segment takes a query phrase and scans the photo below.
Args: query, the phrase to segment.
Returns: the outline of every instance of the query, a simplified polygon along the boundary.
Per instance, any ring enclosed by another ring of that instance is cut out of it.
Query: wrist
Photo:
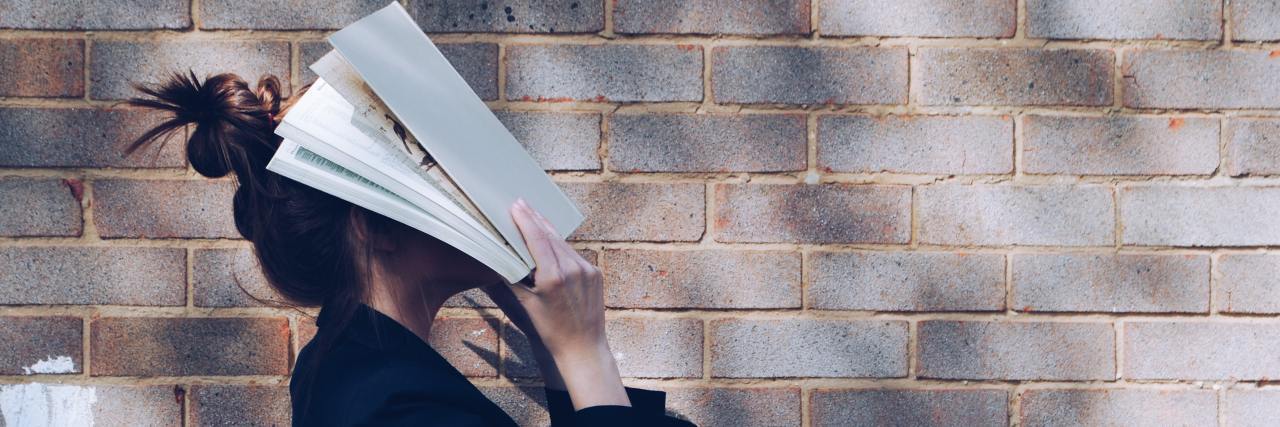
[[[606,342],[567,349],[554,355],[556,367],[570,395],[575,410],[593,406],[606,405],[630,406],[615,360]]]

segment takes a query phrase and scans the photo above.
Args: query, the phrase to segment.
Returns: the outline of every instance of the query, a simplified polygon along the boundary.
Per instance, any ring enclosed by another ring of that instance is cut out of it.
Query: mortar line
[[[809,427],[813,424],[812,415],[812,405],[811,400],[813,397],[813,390],[807,387],[801,386],[800,389],[800,402],[801,424],[802,427]]]
[[[184,289],[186,293],[185,298],[185,307],[189,309],[194,309],[194,250],[195,249],[189,247],[184,249]]]

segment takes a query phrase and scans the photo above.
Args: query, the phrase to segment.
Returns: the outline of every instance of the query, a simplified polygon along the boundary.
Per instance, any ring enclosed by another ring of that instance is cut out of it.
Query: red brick
[[[0,236],[13,237],[42,236],[79,236],[82,230],[81,193],[83,184],[77,179],[57,179],[15,178],[0,178]]]
[[[959,389],[910,390],[876,389],[844,390],[836,389],[819,389],[810,394],[810,408],[813,426],[881,425],[939,426],[991,426],[1008,424],[1008,396],[1005,390]]]
[[[0,109],[0,139],[6,146],[0,153],[0,167],[117,167],[140,168],[177,168],[186,166],[184,154],[185,135],[180,132],[172,137],[161,147],[152,147],[128,157],[124,157],[123,150],[131,141],[162,120],[163,115],[145,110],[128,109],[66,108],[38,108],[12,107]]]
[[[803,170],[806,166],[807,146],[807,125],[805,116],[797,114],[679,114],[648,113],[644,114],[614,114],[609,117],[609,164],[611,169],[621,172],[775,172]]]
[[[910,236],[910,188],[905,186],[834,184],[805,185],[718,184],[715,188],[716,216],[715,220],[716,240],[724,242],[858,243],[906,243]]]
[[[1122,238],[1125,245],[1190,246],[1241,246],[1272,245],[1280,242],[1280,187],[1238,187],[1133,186],[1121,188],[1118,195],[1123,232]]]
[[[519,101],[664,102],[679,101],[701,101],[703,93],[702,67],[703,56],[701,46],[614,44],[610,45],[518,45],[508,46],[505,51],[506,71],[506,95],[508,100]]]
[[[711,376],[719,378],[770,378],[815,377],[856,378],[869,377],[904,377],[907,373],[907,321],[788,319],[721,319],[710,322]]]
[[[1110,380],[1115,378],[1115,331],[1110,323],[1047,322],[1039,323],[986,321],[931,321],[921,321],[918,327],[919,353],[917,357],[917,373],[922,378],[982,380]]]
[[[980,185],[927,185],[916,189],[919,240],[923,243],[973,245],[1025,245],[1108,246],[1114,244],[1114,218],[1112,196],[1109,188],[1102,186],[1019,186],[978,184]]]
[[[234,224],[232,208],[232,200],[236,187],[232,180],[125,180],[109,179],[94,182],[94,218],[99,235],[106,238],[242,238]]]
[[[1074,389],[1036,389],[1022,393],[1020,425],[1104,425],[1122,422],[1128,425],[1158,426],[1163,425],[1218,425],[1217,414],[1217,398],[1213,390]]]
[[[0,75],[5,75],[5,79],[0,79],[0,96],[31,97],[82,97],[84,93],[84,41],[77,39],[13,39],[0,41]]]
[[[1254,175],[1280,175],[1280,136],[1280,120],[1264,119],[1232,118],[1224,129],[1228,143],[1227,150],[1227,171],[1232,176],[1238,177]]]
[[[715,48],[712,53],[711,85],[715,102],[741,104],[797,104],[808,105],[831,104],[905,104],[907,100],[907,52],[906,48],[847,47],[735,46]]]
[[[599,1],[570,0],[528,1],[501,3],[482,0],[452,0],[440,2],[413,1],[408,3],[408,10],[424,31],[444,33],[467,32],[538,33],[590,33],[602,30],[604,23],[603,3]]]
[[[741,2],[733,0],[619,0],[614,2],[613,14],[614,32],[622,34],[732,34],[752,35],[809,34],[810,5],[808,0],[771,0],[755,2]]]
[[[1026,172],[1036,174],[1109,175],[1209,175],[1217,169],[1219,161],[1219,120],[1202,118],[1129,116],[1083,117],[1077,116],[1045,116],[1033,115],[1025,117],[1023,129],[1023,164]]]
[[[1280,5],[1270,0],[1234,0],[1229,3],[1230,9],[1230,18],[1232,22],[1232,36],[1233,40],[1250,41],[1269,41],[1280,40],[1280,10]]]
[[[1280,313],[1280,256],[1273,254],[1227,254],[1219,257],[1217,263],[1217,273],[1214,306],[1219,312],[1273,314]]]
[[[1275,349],[1280,345],[1280,325],[1259,323],[1191,321],[1153,322],[1124,322],[1124,347],[1123,376],[1130,379],[1153,380],[1235,380],[1250,381],[1280,378],[1280,358],[1276,357]]]
[[[1012,37],[1015,32],[1017,16],[1017,3],[1013,0],[983,0],[956,2],[940,2],[928,0],[821,0],[818,4],[820,32],[825,36],[897,36],[920,37]]]
[[[63,0],[59,1],[28,1],[6,2],[4,14],[0,14],[0,28],[70,30],[129,30],[152,29],[183,29],[191,27],[190,2],[183,0],[132,0],[128,2],[104,4],[93,0]]]
[[[607,321],[606,327],[610,348],[613,353],[621,375],[630,378],[700,378],[702,374],[703,321],[695,319],[633,318],[614,318]],[[508,346],[507,358],[504,362],[505,375],[510,378],[533,378],[540,377],[538,366],[532,355],[528,338],[517,328],[508,324],[504,330],[503,342]]]
[[[1143,2],[1120,2],[1105,0],[1028,0],[1026,4],[1028,32],[1029,37],[1057,39],[1164,39],[1219,40],[1222,36],[1222,2],[1217,0],[1150,0]]]
[[[377,0],[359,0],[342,2],[283,0],[219,0],[200,2],[201,29],[293,30],[318,29],[338,29],[351,23],[384,7],[387,3]]]
[[[210,385],[192,385],[189,399],[191,403],[191,422],[195,426],[257,425],[270,426],[285,426],[291,424],[291,405],[288,387],[284,385],[277,386],[265,385]]]
[[[606,182],[602,183],[574,183],[566,182],[559,184],[568,197],[576,203],[586,218],[582,225],[570,236],[571,240],[640,241],[695,241],[702,237],[705,227],[705,186],[701,184],[654,184]]]
[[[934,48],[919,48],[916,61],[919,101],[926,105],[1029,105],[1100,106],[1111,105],[1113,101],[1113,72],[1114,55],[1110,50],[1096,49],[1055,49],[1045,50],[1026,48]]]
[[[689,387],[687,388],[667,388],[667,413],[688,420],[701,427],[776,426],[801,425],[801,413],[800,390],[796,388],[700,388]]]
[[[94,41],[90,48],[90,98],[106,100],[125,99],[142,94],[132,89],[130,82],[158,83],[174,72],[192,70],[200,77],[226,72],[236,73],[252,85],[264,74],[273,74],[282,80],[284,92],[288,93],[290,77],[290,47],[288,42],[281,41],[201,40],[183,38],[163,41]]]
[[[193,269],[193,294],[194,304],[199,307],[241,307],[274,306],[286,304],[286,300],[270,287],[251,249],[198,249],[194,250]]]
[[[1227,390],[1225,398],[1222,402],[1222,419],[1228,426],[1265,426],[1270,425],[1280,418],[1280,393],[1273,390]]]
[[[180,306],[186,302],[186,250],[178,248],[103,247],[0,247],[0,305],[48,305],[81,304]]]
[[[4,343],[6,350],[0,353],[0,375],[62,374],[83,373],[83,320],[78,317],[25,317],[9,316],[0,318],[0,342]],[[72,366],[64,366],[68,360]]]
[[[890,311],[996,311],[1005,309],[1005,256],[992,254],[963,254],[916,252],[821,252],[813,252],[809,258],[809,286],[806,292],[809,307],[816,309]]]
[[[1185,255],[1107,254],[1017,254],[1012,256],[1013,308],[1020,311],[1055,312],[1110,312],[1115,313],[1144,312],[1167,313],[1171,312],[1206,313],[1209,307],[1209,260],[1207,256]]]
[[[817,168],[830,172],[872,173],[883,172],[933,174],[1005,174],[1013,171],[1013,121],[1008,117],[980,116],[933,116],[901,115],[881,116],[859,115],[823,115],[818,118]]]
[[[675,251],[636,250],[606,250],[604,254],[605,301],[609,307],[628,308],[800,308],[801,257],[799,253],[775,251],[742,251],[720,250]]]
[[[290,332],[287,318],[97,318],[90,324],[91,375],[99,376],[287,375],[289,371],[289,348]]]
[[[458,370],[468,377],[488,377],[497,376],[498,356],[498,333],[497,328],[500,323],[499,319],[487,318],[439,317],[432,324],[429,344]]]
[[[1124,81],[1124,105],[1133,108],[1215,109],[1274,108],[1280,107],[1280,62],[1267,50],[1134,49],[1124,52],[1122,70]]]

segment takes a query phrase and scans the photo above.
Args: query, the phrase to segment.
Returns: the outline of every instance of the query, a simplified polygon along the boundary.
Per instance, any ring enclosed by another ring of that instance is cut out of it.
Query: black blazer
[[[359,305],[349,323],[342,328],[324,308],[317,319],[318,331],[315,338],[300,351],[290,385],[294,426],[346,426],[350,425],[409,426],[441,425],[454,426],[515,426],[515,422],[500,408],[481,393],[473,384],[426,343],[394,320],[365,305]],[[600,406],[574,411],[567,391],[545,389],[552,426],[632,426],[687,426],[693,424],[664,415],[665,392],[626,388],[632,407]],[[318,354],[316,346],[323,338],[334,342],[324,354]]]

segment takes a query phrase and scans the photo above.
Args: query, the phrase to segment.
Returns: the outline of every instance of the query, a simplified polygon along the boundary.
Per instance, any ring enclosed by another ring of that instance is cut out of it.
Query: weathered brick
[[[1280,393],[1272,390],[1228,390],[1222,404],[1222,418],[1228,426],[1265,426],[1274,425],[1275,421],[1280,419]]]
[[[464,32],[541,33],[590,33],[602,30],[604,23],[603,1],[574,0],[528,1],[501,3],[481,0],[441,1],[415,0],[409,2],[408,10],[424,31],[441,33]]]
[[[702,351],[703,329],[702,321],[694,319],[632,318],[615,318],[607,321],[606,329],[610,346],[622,377],[645,378],[700,378],[702,374]],[[540,376],[536,362],[532,355],[527,337],[517,328],[508,324],[504,331],[503,339],[509,350],[508,357],[504,362],[506,376],[514,378],[531,378]]]
[[[1111,105],[1113,101],[1113,72],[1114,55],[1110,50],[1094,49],[967,48],[921,48],[917,53],[919,101],[926,105],[1033,105],[1100,106]]]
[[[1114,218],[1111,190],[1102,186],[1016,186],[994,185],[928,185],[917,188],[918,237],[922,243],[939,244],[1010,245],[1057,245],[1072,246],[1111,245],[1114,241]]]
[[[180,131],[162,147],[155,146],[128,157],[124,157],[123,150],[132,140],[163,120],[163,115],[144,110],[79,108],[0,108],[0,143],[6,147],[0,151],[0,167],[91,167],[176,168],[185,166],[184,148],[186,139]]]
[[[104,4],[96,0],[69,0],[45,1],[2,0],[0,4],[0,28],[75,30],[126,30],[149,29],[183,29],[191,27],[190,2],[185,0],[132,0],[128,2]]]
[[[0,247],[0,305],[25,305],[90,304],[179,306],[185,304],[185,250],[176,248],[103,247]]]
[[[429,344],[458,370],[468,377],[491,377],[497,375],[498,355],[498,330],[499,320],[490,318],[439,317],[432,324]]]
[[[95,376],[181,376],[204,375],[287,375],[289,371],[289,348],[290,330],[286,318],[106,318],[96,319],[90,324],[91,374]]]
[[[1032,115],[1025,118],[1023,129],[1023,164],[1027,173],[1042,174],[1105,175],[1207,175],[1215,172],[1219,162],[1219,127],[1217,119],[1120,116],[1093,117]]]
[[[905,186],[833,184],[813,185],[783,185],[719,184],[715,188],[717,211],[715,215],[716,240],[726,242],[860,243],[906,243],[910,236],[910,188]]]
[[[693,251],[626,250],[605,250],[603,263],[606,304],[610,307],[629,308],[800,308],[801,257],[799,253],[776,251],[699,250]]]
[[[288,42],[261,41],[222,41],[181,39],[165,41],[93,41],[90,50],[90,97],[94,99],[124,99],[142,94],[131,89],[130,82],[149,84],[159,83],[175,72],[186,73],[189,68],[199,77],[226,72],[236,73],[252,85],[264,74],[273,74],[281,79],[287,94],[289,86],[290,50]]]
[[[310,0],[306,1],[290,0],[216,0],[200,2],[201,28],[206,29],[294,30],[311,29],[339,29],[387,5],[385,1],[374,0],[361,0],[337,2]]]
[[[70,374],[83,372],[83,330],[83,320],[78,317],[23,317],[9,316],[0,318],[0,342],[4,343],[6,350],[0,353],[0,375]]]
[[[232,211],[232,199],[236,187],[232,181],[133,180],[110,179],[94,182],[94,219],[99,235],[105,238],[242,238],[235,226]]]
[[[1240,313],[1265,313],[1269,314],[1280,313],[1280,256],[1269,254],[1225,254],[1218,259],[1214,306],[1219,312]]]
[[[0,236],[80,236],[82,228],[82,219],[80,193],[82,185],[77,179],[14,178],[0,178]]]
[[[288,387],[283,385],[278,386],[264,385],[212,385],[197,384],[192,387],[188,398],[191,402],[191,423],[196,426],[260,425],[265,426],[285,426],[291,424],[291,407]]]
[[[1017,7],[1014,0],[982,0],[951,2],[940,2],[928,0],[821,0],[818,7],[820,32],[824,35],[841,36],[903,36],[926,37],[1012,37],[1016,31]]]
[[[84,387],[92,389],[93,399],[91,399],[94,424],[98,425],[115,426],[160,427],[182,425],[183,399],[178,397],[185,389],[178,385],[136,386],[93,385]]]
[[[907,321],[789,319],[767,320],[725,319],[712,321],[710,325],[711,376],[723,378],[821,377],[904,377],[907,373]]]
[[[1071,425],[1107,425],[1119,423],[1135,426],[1202,425],[1217,425],[1217,397],[1212,390],[1156,390],[1122,389],[1033,389],[1022,393],[1020,412],[1021,426]]]
[[[1125,322],[1124,327],[1124,347],[1123,376],[1132,379],[1209,380],[1264,380],[1280,377],[1280,359],[1274,349],[1280,346],[1280,326],[1273,324],[1226,322],[1185,321],[1181,322]]]
[[[622,172],[767,172],[796,171],[805,169],[807,160],[807,125],[805,116],[797,114],[744,114],[726,115],[649,113],[651,114],[613,114],[609,120],[609,164],[611,169]]]
[[[1075,312],[1207,312],[1209,305],[1209,260],[1207,256],[1185,255],[1107,254],[1017,254],[1012,256],[1013,308],[1022,311]]]
[[[818,118],[817,141],[817,166],[829,172],[873,173],[878,172],[937,174],[1005,174],[1013,171],[1013,123],[1010,117],[980,116],[915,116],[823,115]]]
[[[1224,129],[1228,143],[1227,150],[1227,170],[1231,176],[1266,175],[1280,174],[1280,135],[1280,121],[1264,119],[1232,118]]]
[[[81,97],[84,93],[84,41],[77,39],[22,39],[0,40],[0,75],[5,75],[6,79],[0,79],[0,96],[29,97]]]
[[[770,0],[755,2],[743,2],[732,0],[620,0],[613,3],[614,32],[622,34],[734,34],[749,35],[808,34],[810,29],[810,6],[808,0]]]
[[[906,48],[846,47],[735,46],[715,48],[712,53],[712,68],[711,83],[715,100],[722,103],[759,104],[905,104],[907,100],[907,52]]]
[[[919,350],[917,366],[921,378],[988,380],[1112,380],[1115,375],[1115,354],[1114,329],[1110,323],[1084,323],[1052,322],[1034,323],[986,321],[921,321],[918,330]]]
[[[963,390],[957,389],[917,390],[867,389],[859,390],[819,389],[810,394],[810,408],[813,426],[881,425],[924,426],[991,426],[1008,424],[1008,396],[1005,390]]]
[[[1280,188],[1270,187],[1186,187],[1164,186],[1135,186],[1122,188],[1118,196],[1123,227],[1122,239],[1125,244],[1138,245],[1206,246],[1242,246],[1280,244]]]
[[[247,249],[195,249],[193,256],[193,300],[196,307],[242,307],[277,306],[286,303],[285,299],[273,290],[265,278],[256,258],[252,251]]]
[[[1028,36],[1055,39],[1166,39],[1219,40],[1222,35],[1222,2],[1215,0],[1149,0],[1141,2],[1119,2],[1104,0],[1027,0]]]
[[[1280,61],[1276,61],[1267,50],[1187,50],[1137,49],[1125,52],[1122,67],[1124,82],[1124,106],[1138,108],[1175,108],[1192,109],[1215,108],[1280,108]]]
[[[794,388],[667,388],[667,413],[692,422],[701,427],[776,426],[801,425],[801,412],[800,389]]]
[[[11,426],[54,426],[91,425],[153,427],[164,427],[182,424],[182,411],[183,399],[175,397],[180,386],[125,386],[103,385],[77,385],[42,383],[0,384],[0,398],[4,398],[3,415],[0,419]]]
[[[565,183],[559,184],[566,194],[580,208],[586,219],[570,237],[571,240],[638,241],[696,241],[703,235],[705,224],[705,186],[698,184],[651,184],[629,183]]]
[[[495,111],[496,116],[525,148],[538,164],[547,170],[600,170],[601,162],[598,152],[601,142],[601,115],[592,113],[503,111]]]
[[[514,387],[506,386],[483,386],[478,387],[483,394],[501,408],[519,425],[549,425],[550,421],[546,406],[546,400],[543,388],[535,386]]]
[[[1232,39],[1242,41],[1267,41],[1280,40],[1280,4],[1270,0],[1233,0],[1230,4],[1230,18],[1232,22]]]
[[[1003,255],[983,254],[908,252],[814,252],[809,259],[809,286],[806,292],[809,307],[817,309],[889,311],[1003,311],[1005,304],[1005,264]]]
[[[507,67],[506,92],[508,100],[541,101],[652,102],[683,101],[701,101],[703,93],[702,76],[703,60],[702,47],[694,45],[652,45],[618,44],[614,45],[513,45],[507,47],[505,57]]]

